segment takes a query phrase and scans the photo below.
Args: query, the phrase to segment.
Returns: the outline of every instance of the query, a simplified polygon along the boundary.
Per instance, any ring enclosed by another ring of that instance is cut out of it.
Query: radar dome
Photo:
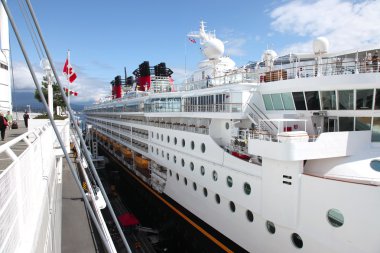
[[[329,48],[329,41],[324,37],[317,37],[313,42],[313,50],[315,54],[327,53]]]
[[[205,56],[209,59],[217,59],[219,58],[223,55],[224,51],[224,45],[222,41],[218,39],[214,38],[212,39],[210,39],[204,42],[203,47],[203,52]]]

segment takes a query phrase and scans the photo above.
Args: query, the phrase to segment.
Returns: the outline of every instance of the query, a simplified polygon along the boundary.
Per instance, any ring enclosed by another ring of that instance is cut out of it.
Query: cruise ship
[[[118,75],[112,83],[112,95],[85,109],[87,121],[101,146],[127,166],[130,171],[158,194],[170,198],[248,252],[334,252],[371,253],[380,252],[379,232],[380,220],[375,220],[380,211],[380,69],[378,57],[379,48],[361,48],[339,52],[329,52],[329,40],[323,37],[316,38],[310,48],[310,53],[292,53],[281,55],[272,50],[265,50],[261,59],[238,68],[231,58],[224,56],[224,43],[213,33],[207,32],[202,21],[198,32],[190,32],[187,37],[200,42],[205,59],[200,62],[197,69],[182,85],[174,86],[171,77],[172,71],[162,62],[151,68],[148,62],[142,63],[132,76],[123,78]]]

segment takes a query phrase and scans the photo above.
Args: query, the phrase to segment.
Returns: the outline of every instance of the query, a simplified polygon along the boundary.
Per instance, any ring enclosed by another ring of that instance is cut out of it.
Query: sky
[[[224,0],[213,1],[207,0],[178,1],[172,0],[137,0],[82,1],[67,0],[63,1],[51,0],[49,1],[31,1],[56,68],[61,73],[69,48],[71,63],[78,77],[72,86],[73,90],[78,91],[79,96],[71,100],[77,103],[95,101],[110,94],[110,82],[117,75],[124,75],[124,66],[129,76],[143,61],[149,60],[151,66],[163,62],[174,71],[174,79],[177,84],[196,69],[199,61],[203,59],[199,43],[190,43],[186,35],[192,31],[197,31],[201,20],[206,21],[206,30],[215,31],[218,38],[225,42],[225,54],[231,57],[239,67],[251,61],[260,60],[263,52],[267,49],[274,49],[279,55],[294,52],[312,52],[312,41],[319,36],[325,36],[330,42],[330,51],[338,51],[369,46],[380,46],[380,1],[329,0],[267,1],[241,0],[237,2]],[[12,30],[11,31],[12,58],[14,65],[14,81],[16,91],[34,90],[34,85]],[[21,0],[7,1],[15,18],[38,78],[42,80],[43,72],[39,64],[40,59],[28,30],[20,8]],[[61,76],[62,83],[66,83],[65,78]]]

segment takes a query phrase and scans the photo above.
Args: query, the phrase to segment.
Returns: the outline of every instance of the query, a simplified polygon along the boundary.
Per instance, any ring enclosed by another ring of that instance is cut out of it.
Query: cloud
[[[220,37],[216,36],[220,39],[225,42],[225,54],[229,56],[245,56],[246,54],[246,50],[245,52],[244,47],[247,42],[247,35],[230,28],[223,28]]]
[[[84,72],[81,71],[81,67],[74,65],[73,68],[77,74],[77,78],[71,86],[71,90],[79,92],[78,97],[72,97],[72,101],[77,103],[86,102],[96,101],[105,96],[110,95],[110,86],[109,81],[104,80],[90,76]],[[27,91],[34,90],[35,86],[31,75],[27,66],[24,62],[15,62],[13,67],[14,75],[14,85],[16,91]],[[67,87],[68,85],[66,78],[59,70],[63,65],[63,63],[57,63],[56,66],[60,80],[63,86]],[[39,83],[42,81],[44,74],[43,70],[35,63],[34,69]]]
[[[270,27],[275,31],[286,34],[292,34],[307,38],[303,42],[288,45],[284,50],[293,51],[312,51],[312,43],[313,39],[319,36],[326,36],[330,42],[330,51],[338,51],[356,48],[362,48],[368,46],[372,46],[380,43],[380,30],[377,24],[380,24],[380,15],[378,14],[380,9],[380,1],[361,1],[353,2],[341,0],[331,0],[309,1],[302,0],[289,2],[274,9],[269,15],[273,20]]]

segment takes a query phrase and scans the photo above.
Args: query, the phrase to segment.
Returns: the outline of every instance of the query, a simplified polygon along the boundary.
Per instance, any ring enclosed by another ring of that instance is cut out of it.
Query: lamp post
[[[45,72],[48,84],[48,101],[49,109],[52,115],[54,115],[53,104],[53,96],[52,79],[53,75],[51,67],[49,63],[48,59],[44,58],[45,59],[42,59],[40,64],[43,69]]]

